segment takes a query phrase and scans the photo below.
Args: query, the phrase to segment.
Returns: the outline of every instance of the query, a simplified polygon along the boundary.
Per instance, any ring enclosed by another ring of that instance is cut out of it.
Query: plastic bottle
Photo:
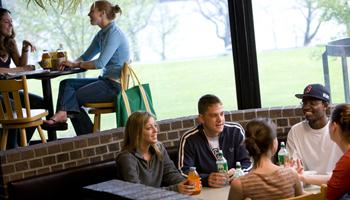
[[[61,63],[62,62],[66,60],[66,56],[63,49],[63,45],[61,43],[58,50],[57,48],[57,65],[59,66]]]
[[[200,177],[197,172],[196,169],[196,167],[190,167],[190,171],[189,171],[187,180],[190,185],[194,185],[195,192],[194,190],[193,195],[199,194],[201,191],[201,186]]]
[[[50,69],[52,68],[51,61],[51,57],[48,51],[47,50],[43,50],[42,58],[41,62],[42,64],[42,68],[46,69]]]
[[[235,178],[239,178],[239,177],[244,175],[244,173],[241,167],[241,163],[240,162],[236,162],[236,166],[234,174],[234,178],[237,179]]]
[[[283,143],[282,141],[280,144],[280,149],[278,153],[278,159],[279,165],[284,165],[288,163],[289,161],[289,153],[286,148],[285,145],[284,141]]]
[[[222,150],[219,150],[218,157],[216,163],[218,172],[221,173],[227,173],[228,169],[227,160],[224,158]]]

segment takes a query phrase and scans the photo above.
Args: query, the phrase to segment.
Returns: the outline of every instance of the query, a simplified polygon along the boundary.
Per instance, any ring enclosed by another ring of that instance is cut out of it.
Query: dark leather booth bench
[[[83,187],[94,184],[104,182],[109,180],[116,179],[117,171],[116,162],[113,160],[99,163],[69,169],[57,172],[34,177],[17,181],[10,182],[8,186],[9,196],[9,200],[38,199],[48,199],[52,200],[61,199],[73,199],[77,200],[81,199],[85,199],[83,193]],[[177,147],[171,147],[167,149],[170,157],[175,163],[177,165],[178,154]]]

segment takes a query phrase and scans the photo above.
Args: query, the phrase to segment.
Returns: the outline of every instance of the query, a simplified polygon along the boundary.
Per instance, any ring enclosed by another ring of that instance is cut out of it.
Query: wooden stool
[[[84,104],[84,107],[88,108],[88,113],[90,114],[94,114],[94,118],[93,133],[95,133],[98,131],[100,131],[101,115],[102,114],[110,113],[114,113],[115,111],[115,102],[101,102],[99,103],[88,103]]]

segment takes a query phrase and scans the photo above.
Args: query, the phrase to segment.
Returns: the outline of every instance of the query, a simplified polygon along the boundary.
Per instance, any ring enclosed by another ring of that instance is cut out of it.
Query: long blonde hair
[[[126,150],[130,152],[133,152],[137,150],[140,146],[142,139],[143,130],[146,124],[150,118],[154,118],[154,116],[148,112],[138,111],[133,113],[132,113],[129,117],[126,124],[124,132],[124,142],[122,150]],[[162,158],[160,150],[157,144],[152,144],[151,146],[153,147],[155,151],[158,158],[160,159]]]

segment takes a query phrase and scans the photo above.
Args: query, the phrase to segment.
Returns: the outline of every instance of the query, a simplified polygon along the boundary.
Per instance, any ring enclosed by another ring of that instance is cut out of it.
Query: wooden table
[[[123,199],[132,199],[153,200],[178,200],[176,199],[185,200],[195,200],[196,198],[178,193],[179,192],[169,191],[164,189],[152,187],[140,184],[132,183],[114,179],[109,181],[104,182],[87,186],[83,188],[84,196],[83,194],[83,199],[90,200],[94,200],[94,199],[98,200]]]
[[[217,188],[203,187],[201,193],[197,195],[193,195],[193,197],[198,198],[204,200],[227,200],[228,198],[229,193],[230,189],[230,187],[229,185],[222,188]],[[306,185],[308,186],[304,187],[305,192],[315,193],[319,193],[320,191],[320,186],[314,185]]]
[[[229,185],[222,188],[218,188],[202,187],[202,189],[201,193],[197,195],[193,195],[193,197],[198,198],[204,200],[227,200],[228,198],[230,187]]]

